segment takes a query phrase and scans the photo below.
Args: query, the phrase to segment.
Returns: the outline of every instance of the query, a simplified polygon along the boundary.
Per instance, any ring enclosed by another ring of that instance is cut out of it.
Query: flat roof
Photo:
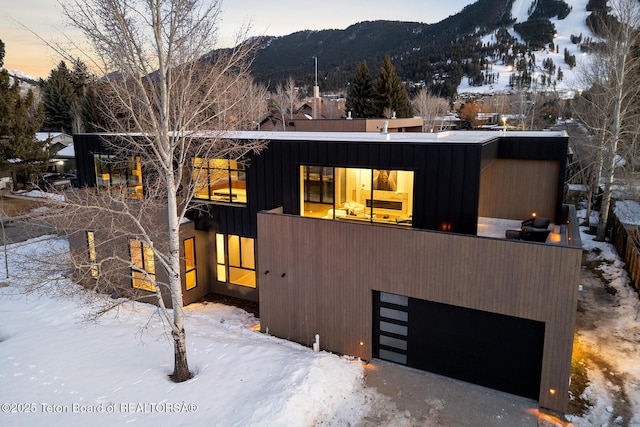
[[[482,144],[500,137],[567,137],[566,131],[482,131],[468,130],[466,131],[447,131],[430,133],[412,132],[392,132],[388,133],[368,132],[326,132],[278,131],[203,131],[195,132],[192,136],[196,137],[200,136],[204,138],[211,137],[216,137],[232,139],[271,140],[298,140],[334,142],[393,142],[416,143],[447,143]],[[115,135],[126,136],[144,135],[141,133],[132,133],[128,134],[116,133],[99,133],[95,135]]]
[[[449,131],[429,133],[409,132],[392,132],[388,133],[366,132],[305,132],[295,131],[291,132],[273,131],[238,131],[226,133],[225,137],[241,139],[295,140],[353,142],[397,142],[420,143],[472,143],[482,144],[505,136],[526,138],[531,137],[563,137],[568,135],[563,131]]]

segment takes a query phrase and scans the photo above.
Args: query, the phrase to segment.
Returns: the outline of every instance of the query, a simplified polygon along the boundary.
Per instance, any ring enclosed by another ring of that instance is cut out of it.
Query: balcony
[[[544,244],[551,245],[573,247],[580,247],[581,245],[574,206],[563,205],[563,213],[566,219],[563,223],[556,224],[552,223],[548,226],[549,234]],[[506,239],[506,230],[521,230],[521,220],[482,217],[478,217],[477,236],[484,237]],[[530,241],[524,241],[528,243],[535,243]]]

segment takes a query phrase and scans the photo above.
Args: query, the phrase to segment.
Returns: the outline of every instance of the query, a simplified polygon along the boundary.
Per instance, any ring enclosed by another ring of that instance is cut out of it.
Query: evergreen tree
[[[45,170],[48,163],[48,153],[46,149],[46,142],[38,141],[35,137],[41,126],[44,118],[42,105],[36,103],[34,93],[30,89],[23,98],[20,94],[20,86],[17,78],[10,84],[10,76],[6,70],[0,70],[0,168],[12,170],[16,177],[18,182],[25,184],[29,182],[32,175]]]
[[[64,61],[61,61],[56,69],[52,70],[47,80],[41,82],[45,117],[44,126],[45,131],[72,133],[73,117],[72,110],[77,98],[74,88],[71,82],[71,74]]]
[[[395,68],[392,64],[389,55],[384,58],[384,63],[377,78],[373,88],[376,102],[376,114],[379,118],[385,116],[390,118],[394,111],[397,118],[407,118],[412,116],[412,112],[411,105],[406,88],[399,77],[397,76]]]
[[[57,68],[52,70],[47,80],[41,82],[45,112],[44,130],[51,131],[60,131],[69,133],[92,132],[99,130],[101,121],[98,106],[97,83],[85,64],[79,58],[73,61],[73,69],[69,69],[64,61],[60,62]]]
[[[349,87],[345,106],[347,111],[350,111],[353,118],[367,118],[374,117],[375,113],[373,97],[373,89],[369,69],[366,60],[358,64],[354,77]]]
[[[2,67],[4,62],[5,48],[5,46],[2,40],[0,38],[0,67]]]
[[[92,74],[88,71],[88,67],[78,57],[73,64],[73,69],[70,74],[70,80],[74,90],[75,98],[72,107],[71,114],[73,119],[72,128],[73,133],[97,131],[100,127],[100,115],[98,111],[98,102],[99,102],[95,80]]]

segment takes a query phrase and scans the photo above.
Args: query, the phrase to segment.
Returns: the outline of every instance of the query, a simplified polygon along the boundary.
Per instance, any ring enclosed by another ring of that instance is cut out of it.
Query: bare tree
[[[428,90],[423,89],[419,91],[411,102],[413,110],[416,114],[423,118],[423,131],[441,131],[444,127],[444,118],[449,110],[449,103],[443,98],[431,95]]]
[[[240,159],[251,151],[258,152],[263,144],[259,141],[241,145],[227,138],[224,129],[243,128],[256,120],[246,111],[253,84],[248,74],[253,48],[249,43],[240,43],[233,49],[215,50],[220,8],[220,1],[180,0],[77,0],[60,4],[71,23],[83,32],[93,48],[88,58],[99,72],[104,90],[100,91],[107,131],[118,133],[119,137],[104,141],[119,160],[140,162],[136,170],[143,171],[144,192],[130,192],[127,185],[111,187],[108,191],[97,194],[84,190],[69,196],[61,208],[69,223],[95,218],[93,225],[104,232],[108,240],[133,239],[141,243],[136,256],[144,257],[149,250],[153,255],[153,269],[164,269],[166,282],[135,262],[133,249],[130,258],[115,250],[102,264],[97,274],[108,278],[110,274],[126,274],[149,283],[173,339],[175,361],[172,379],[178,383],[191,377],[187,361],[181,280],[180,235],[181,223],[192,203],[199,184],[208,172],[207,159]],[[171,311],[163,299],[163,288],[170,296]],[[238,42],[247,33],[239,31]],[[108,261],[118,261],[118,268]]]
[[[286,131],[286,123],[285,114],[288,114],[291,119],[295,111],[299,106],[300,99],[299,96],[298,91],[293,78],[290,76],[284,84],[278,84],[274,93],[271,94],[271,98],[272,111],[277,112],[281,115],[283,131]]]
[[[640,36],[638,32],[640,25],[640,4],[635,0],[612,0],[608,2],[610,15],[603,15],[598,27],[603,41],[594,45],[594,52],[592,61],[582,69],[580,74],[584,84],[589,87],[588,96],[583,97],[589,102],[592,111],[582,120],[602,142],[601,148],[602,154],[601,182],[603,189],[601,207],[596,239],[603,241],[605,237],[617,164],[621,150],[633,140],[633,136],[637,129],[637,105],[640,86],[638,79],[640,75],[640,57],[637,52]]]

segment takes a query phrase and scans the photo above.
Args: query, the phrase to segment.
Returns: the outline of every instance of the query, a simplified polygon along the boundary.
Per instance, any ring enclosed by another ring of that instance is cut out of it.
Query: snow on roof
[[[622,201],[616,201],[615,206],[614,212],[616,216],[622,224],[640,226],[640,203],[632,200],[624,200]]]
[[[393,132],[389,133],[375,132],[317,132],[281,131],[204,131],[194,132],[188,136],[195,138],[211,138],[253,140],[268,140],[272,141],[283,140],[306,141],[346,142],[365,142],[369,143],[382,142],[413,143],[423,143],[428,144],[441,143],[484,144],[502,136],[519,137],[523,138],[532,137],[567,137],[566,131],[499,131],[495,130],[485,131],[473,131],[448,131],[428,133],[414,132]],[[127,136],[132,137],[144,135],[141,133],[115,133],[109,134],[97,133],[93,135]]]
[[[61,135],[64,135],[60,132],[37,132],[36,135],[36,139],[39,141],[45,141],[50,138],[55,138]]]
[[[72,143],[58,151],[55,155],[58,157],[65,158],[74,158],[75,156],[74,146],[73,143]]]
[[[230,132],[224,135],[225,138],[250,139],[283,140],[333,141],[338,142],[395,142],[418,143],[475,143],[482,144],[504,135],[504,132],[494,131],[449,131],[429,133],[407,132],[378,133],[374,132],[290,132],[268,131],[241,131],[237,132]],[[523,137],[558,137],[567,136],[564,131],[515,131],[505,133],[510,136]]]

